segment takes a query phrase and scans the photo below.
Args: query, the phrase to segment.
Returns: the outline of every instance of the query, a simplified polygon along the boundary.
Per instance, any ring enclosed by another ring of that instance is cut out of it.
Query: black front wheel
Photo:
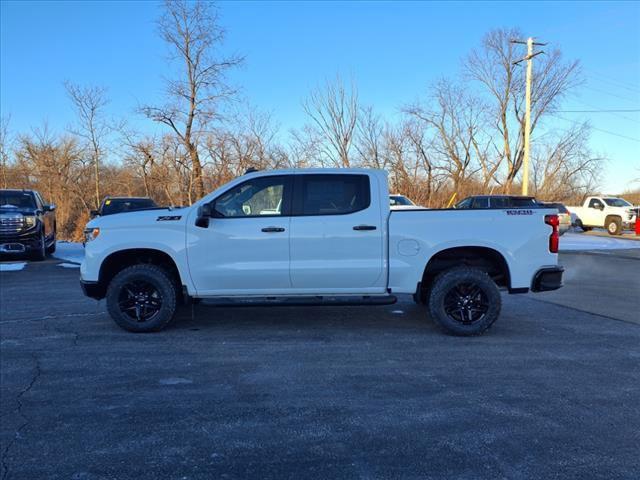
[[[51,254],[55,253],[56,249],[56,240],[55,235],[54,237],[51,244],[47,247],[46,252],[47,254]]]
[[[126,268],[117,274],[110,283],[107,292],[107,307],[110,315],[121,328],[134,332],[144,332],[159,331],[168,325],[173,318],[176,308],[176,288],[166,271],[156,265],[140,264]]]
[[[486,331],[498,318],[501,307],[501,298],[500,293],[494,281],[482,270],[470,267],[456,267],[442,273],[434,280],[429,297],[429,311],[431,316],[436,323],[449,333],[464,336],[479,335]]]
[[[33,260],[40,261],[45,260],[47,252],[46,250],[44,234],[42,234],[39,239],[37,248],[33,251],[32,256]]]

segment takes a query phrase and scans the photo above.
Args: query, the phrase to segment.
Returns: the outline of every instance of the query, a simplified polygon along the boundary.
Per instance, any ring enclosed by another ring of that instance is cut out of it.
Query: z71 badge
[[[181,219],[181,216],[179,215],[175,216],[159,216],[157,219],[157,221],[176,221]]]

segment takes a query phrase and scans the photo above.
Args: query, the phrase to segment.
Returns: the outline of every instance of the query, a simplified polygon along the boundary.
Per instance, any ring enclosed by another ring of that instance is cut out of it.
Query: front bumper
[[[99,282],[95,282],[80,280],[80,285],[85,296],[99,300],[105,297],[105,289],[103,285]]]
[[[562,279],[564,267],[560,266],[548,267],[540,269],[534,276],[532,282],[531,291],[535,292],[550,291],[558,289],[563,286]]]
[[[0,235],[0,253],[23,253],[33,251],[37,251],[40,247],[41,236],[37,230],[29,231],[30,232],[5,235],[7,234]]]

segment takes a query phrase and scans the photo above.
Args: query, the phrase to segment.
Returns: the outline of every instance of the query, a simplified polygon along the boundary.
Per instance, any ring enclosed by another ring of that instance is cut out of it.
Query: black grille
[[[5,216],[0,218],[0,234],[13,234],[18,233],[22,231],[24,227],[24,221],[22,216]]]

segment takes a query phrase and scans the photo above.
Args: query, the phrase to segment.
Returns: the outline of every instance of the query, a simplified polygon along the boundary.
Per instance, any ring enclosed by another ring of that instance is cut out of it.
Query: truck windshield
[[[153,200],[145,198],[130,198],[128,199],[108,199],[104,201],[101,212],[102,215],[107,215],[124,212],[140,210],[149,208],[153,208],[157,206]]]
[[[625,200],[620,198],[603,198],[604,202],[609,206],[614,207],[630,207],[633,205],[631,204]]]
[[[4,191],[0,191],[0,208],[36,208],[36,207],[33,195],[29,192]]]
[[[394,195],[390,196],[390,205],[393,206],[413,206],[414,204],[413,202],[406,197],[405,197],[401,195]]]

